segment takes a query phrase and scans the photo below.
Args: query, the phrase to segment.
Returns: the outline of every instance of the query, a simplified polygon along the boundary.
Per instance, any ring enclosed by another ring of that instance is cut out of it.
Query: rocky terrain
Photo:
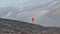
[[[0,34],[60,34],[60,27],[45,27],[38,25],[25,22],[14,20],[12,20],[0,18]]]

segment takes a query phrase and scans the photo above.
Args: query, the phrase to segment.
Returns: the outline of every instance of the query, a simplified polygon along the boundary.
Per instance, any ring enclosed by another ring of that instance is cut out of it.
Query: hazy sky
[[[25,3],[30,4],[36,6],[34,5],[39,5],[43,4],[44,6],[45,3],[53,1],[54,0],[0,0],[0,7],[2,7],[9,6],[7,7],[12,6],[12,7],[18,5],[19,5],[19,6]]]
[[[7,6],[13,6],[20,5],[26,1],[27,0],[0,0],[0,7]]]

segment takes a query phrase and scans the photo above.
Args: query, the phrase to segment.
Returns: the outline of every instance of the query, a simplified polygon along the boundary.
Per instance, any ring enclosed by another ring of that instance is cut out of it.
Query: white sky
[[[0,0],[0,7],[10,6],[14,6],[23,4],[26,0]]]
[[[44,4],[52,1],[54,0],[0,0],[0,7],[3,7],[8,6],[6,7],[13,6],[11,7],[18,5],[19,6],[24,4],[25,3],[30,4],[35,6],[36,4],[39,5],[43,5],[41,4],[45,5]]]

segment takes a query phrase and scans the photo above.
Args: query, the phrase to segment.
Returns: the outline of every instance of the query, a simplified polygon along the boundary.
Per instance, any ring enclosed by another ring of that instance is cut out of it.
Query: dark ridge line
[[[0,18],[0,20],[9,21],[21,23],[26,24],[33,25],[45,28],[60,28],[60,27],[46,27],[39,25],[31,23],[21,21],[9,19],[4,18]]]
[[[17,20],[8,19],[4,18],[0,18],[0,20],[9,21],[21,23],[26,24],[38,26],[43,27],[43,26],[31,23],[21,21]]]

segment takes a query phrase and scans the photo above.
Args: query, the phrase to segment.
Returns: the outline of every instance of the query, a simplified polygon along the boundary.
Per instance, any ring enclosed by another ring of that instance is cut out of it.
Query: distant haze
[[[34,5],[32,6],[37,5],[38,6],[39,5],[43,5],[49,2],[54,1],[52,0],[32,0],[34,1],[30,0],[0,0],[0,7],[9,7],[10,6],[11,7],[23,5],[27,4]]]

